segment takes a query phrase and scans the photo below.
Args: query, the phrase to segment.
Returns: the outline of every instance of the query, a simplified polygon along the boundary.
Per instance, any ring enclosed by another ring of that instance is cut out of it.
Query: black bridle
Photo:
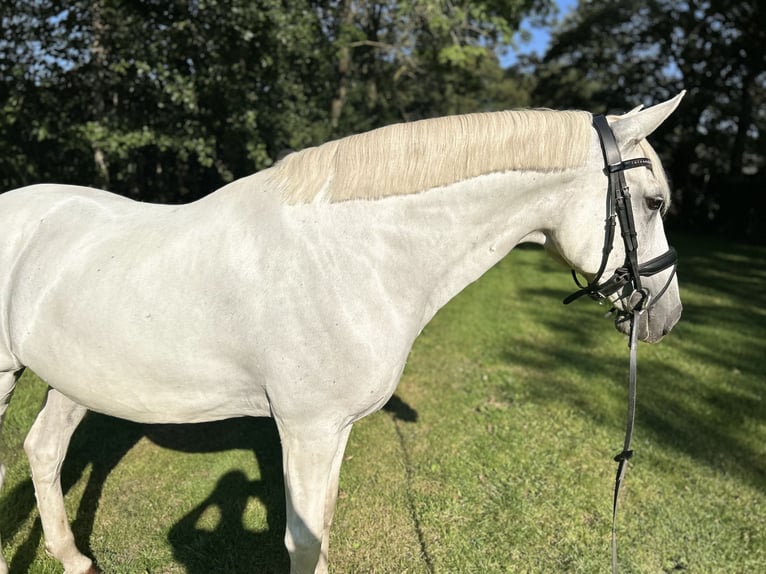
[[[593,280],[582,286],[575,272],[571,272],[580,289],[563,300],[565,305],[585,295],[601,303],[621,291],[622,309],[613,309],[617,314],[617,321],[630,321],[630,361],[627,422],[623,449],[614,459],[618,464],[614,490],[612,522],[612,573],[617,574],[616,518],[619,492],[627,467],[627,462],[632,456],[631,443],[635,414],[638,327],[640,315],[649,309],[666,291],[676,273],[677,253],[671,246],[665,253],[642,264],[638,263],[638,240],[632,209],[631,198],[624,174],[626,170],[641,167],[653,168],[649,158],[636,158],[623,161],[612,130],[604,116],[598,115],[593,117],[593,124],[599,137],[605,163],[605,173],[608,177],[607,214],[605,225],[605,237],[600,266]],[[614,243],[616,224],[618,220],[625,250],[625,262],[607,279],[602,281]],[[655,295],[642,285],[641,278],[651,276],[672,267],[673,271],[662,289]]]
[[[592,299],[602,302],[628,285],[632,285],[632,291],[623,298],[626,304],[623,313],[631,314],[633,310],[647,309],[653,297],[649,290],[642,287],[641,278],[654,275],[672,266],[674,271],[665,286],[653,299],[657,300],[665,292],[675,273],[677,254],[674,248],[670,247],[665,253],[642,264],[638,264],[638,241],[633,214],[630,192],[625,179],[624,171],[640,167],[652,168],[651,160],[647,158],[636,158],[623,161],[613,133],[604,115],[598,115],[593,117],[593,124],[599,136],[605,163],[605,173],[608,177],[607,214],[605,225],[605,236],[601,263],[594,279],[585,285],[581,284],[574,270],[572,275],[580,289],[564,299],[564,304],[568,304],[584,295],[589,295]],[[601,282],[614,244],[615,230],[618,220],[625,249],[625,260],[622,266],[616,269],[610,278]]]

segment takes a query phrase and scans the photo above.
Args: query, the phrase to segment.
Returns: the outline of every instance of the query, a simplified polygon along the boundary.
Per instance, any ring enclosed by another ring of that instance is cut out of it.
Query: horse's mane
[[[273,167],[270,174],[282,189],[285,200],[292,204],[316,201],[337,202],[356,199],[377,199],[393,195],[411,194],[489,173],[512,170],[550,171],[578,167],[586,161],[592,117],[588,112],[529,110],[459,115],[393,125],[326,143],[288,155]]]

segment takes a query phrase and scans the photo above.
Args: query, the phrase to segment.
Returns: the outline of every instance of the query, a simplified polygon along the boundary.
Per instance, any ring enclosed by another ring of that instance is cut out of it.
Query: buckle
[[[651,292],[646,288],[641,288],[640,290],[635,290],[630,294],[625,302],[626,312],[629,313],[633,313],[637,311],[641,313],[647,309],[652,298]]]

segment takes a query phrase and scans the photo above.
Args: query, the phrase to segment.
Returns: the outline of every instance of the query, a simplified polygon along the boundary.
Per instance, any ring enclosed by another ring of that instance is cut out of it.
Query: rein
[[[620,291],[624,309],[618,310],[613,308],[606,316],[616,312],[618,322],[630,321],[629,347],[630,351],[627,419],[623,450],[613,458],[618,464],[614,489],[612,520],[612,574],[618,573],[616,527],[619,492],[626,473],[628,460],[632,457],[631,442],[635,418],[636,396],[637,348],[640,316],[652,306],[665,292],[676,273],[677,253],[672,246],[663,254],[641,264],[638,263],[638,240],[629,190],[623,171],[640,167],[653,168],[649,158],[636,158],[623,161],[612,130],[603,114],[593,117],[593,124],[599,137],[605,163],[605,174],[608,178],[607,213],[605,224],[605,237],[600,266],[593,280],[584,285],[577,279],[576,271],[571,271],[575,281],[580,289],[564,299],[563,303],[568,304],[586,294],[601,304]],[[614,243],[616,224],[619,221],[625,252],[625,262],[607,279],[602,281]],[[648,289],[642,286],[641,277],[649,277],[671,267],[673,271],[667,282],[655,296]]]

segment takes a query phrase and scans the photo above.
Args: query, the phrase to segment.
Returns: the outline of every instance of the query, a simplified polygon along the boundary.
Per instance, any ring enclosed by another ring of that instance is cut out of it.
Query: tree
[[[5,34],[0,43],[0,103],[5,111],[0,121],[0,177],[5,188],[46,180],[101,186],[138,199],[171,202],[192,200],[231,180],[269,166],[283,148],[300,148],[393,122],[444,114],[523,105],[527,100],[527,79],[501,70],[496,51],[512,40],[524,15],[535,14],[544,19],[553,9],[553,0],[436,0],[360,2],[352,0],[297,0],[288,4],[280,0],[19,0],[0,9]]]
[[[524,16],[534,15],[543,19],[552,15],[555,7],[551,0],[500,0],[476,2],[433,0],[420,0],[413,2],[356,2],[345,0],[336,5],[335,26],[329,34],[338,50],[338,86],[332,107],[332,122],[341,133],[393,122],[447,114],[515,106],[526,103],[521,91],[509,89],[498,60],[497,51],[512,42]]]
[[[721,187],[709,184],[725,176],[729,179],[763,180],[766,85],[766,7],[759,1],[736,2],[732,0],[692,0],[685,2],[666,0],[638,0],[629,5],[615,0],[595,0],[581,3],[554,35],[552,45],[542,62],[526,62],[526,66],[535,65],[538,78],[534,99],[548,105],[586,107],[595,111],[618,110],[667,98],[684,88],[689,91],[680,109],[654,139],[665,156],[676,190],[675,208],[679,217],[696,226],[717,218],[721,221]],[[751,190],[736,203],[753,202]]]
[[[61,166],[63,171],[77,162],[70,153],[78,146],[69,136],[61,121],[66,112],[69,101],[66,86],[61,86],[58,99],[51,89],[57,82],[65,62],[72,57],[68,49],[77,39],[68,44],[57,31],[53,16],[54,10],[51,2],[39,1],[35,2],[3,3],[0,7],[0,18],[3,34],[0,44],[0,104],[2,108],[0,115],[0,183],[6,188],[45,178],[45,165]]]
[[[223,182],[268,166],[281,147],[300,147],[316,140],[315,125],[322,129],[322,84],[305,81],[315,75],[321,77],[327,72],[328,46],[309,2],[295,2],[290,13],[284,10],[281,2],[234,0],[223,2],[133,2],[72,0],[60,2],[29,2],[18,5],[15,15],[3,15],[3,22],[16,25],[11,39],[0,45],[4,102],[11,110],[13,152],[8,157],[25,157],[34,168],[25,174],[4,177],[6,185],[49,179],[107,186],[121,193],[145,200],[186,201],[215,189]],[[77,158],[74,162],[61,162],[62,155]],[[3,166],[3,173],[13,174],[13,165]],[[55,157],[45,152],[48,142]]]

